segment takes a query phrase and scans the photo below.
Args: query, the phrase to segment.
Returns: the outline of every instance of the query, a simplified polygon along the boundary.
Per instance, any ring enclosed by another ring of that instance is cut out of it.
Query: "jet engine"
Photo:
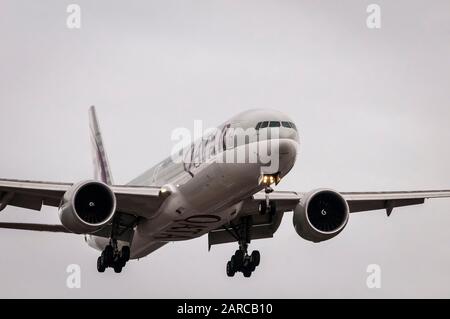
[[[62,225],[71,232],[78,234],[88,234],[98,230],[110,223],[114,215],[116,207],[116,199],[115,195],[108,185],[97,181],[85,181],[74,185],[65,194],[59,207],[59,215]]]
[[[330,189],[319,189],[309,193],[302,198],[300,202],[294,210],[293,221],[296,232],[304,239],[314,242],[321,242],[333,238],[341,232],[347,224],[349,216],[349,207],[347,202],[342,195],[335,191]]]

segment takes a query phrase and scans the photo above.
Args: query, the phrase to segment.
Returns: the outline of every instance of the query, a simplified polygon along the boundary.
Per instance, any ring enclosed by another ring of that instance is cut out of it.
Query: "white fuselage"
[[[131,258],[141,258],[168,242],[196,238],[222,226],[238,216],[243,201],[264,188],[260,181],[262,174],[278,174],[281,179],[291,170],[295,162],[299,144],[299,138],[295,125],[288,117],[277,111],[255,110],[242,113],[226,122],[218,128],[220,134],[207,136],[194,143],[184,150],[181,160],[171,157],[161,162],[145,173],[129,183],[130,185],[153,186],[162,186],[171,193],[158,210],[147,219],[140,221],[136,227],[131,245]],[[266,151],[268,143],[275,143],[277,154],[270,154],[277,156],[276,165],[269,165],[260,161],[262,148]],[[109,242],[103,238],[91,236],[87,242],[95,248],[102,249]],[[208,143],[219,145],[214,151],[208,151]],[[277,130],[276,134],[266,134],[266,131]],[[251,136],[244,137],[243,133]]]

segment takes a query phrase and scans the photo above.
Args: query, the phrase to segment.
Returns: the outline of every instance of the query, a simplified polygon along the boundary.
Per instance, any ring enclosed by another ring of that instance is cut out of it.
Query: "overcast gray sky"
[[[177,1],[0,1],[0,177],[71,182],[92,177],[87,116],[88,106],[97,105],[105,142],[116,182],[124,184],[169,154],[174,142],[170,140],[172,130],[179,127],[193,128],[194,120],[200,119],[210,126],[217,125],[236,113],[249,108],[275,108],[294,117],[301,134],[302,147],[295,167],[277,188],[306,191],[319,187],[331,187],[341,191],[400,190],[450,188],[450,1],[366,1],[356,0],[334,1],[223,1],[213,0]],[[422,206],[396,209],[390,219],[381,211],[351,215],[347,228],[335,239],[319,244],[304,241],[294,232],[291,213],[287,214],[274,238],[252,242],[251,248],[261,250],[261,265],[249,280],[239,275],[231,279],[225,276],[225,264],[236,248],[235,244],[216,246],[208,253],[206,237],[168,245],[143,260],[130,262],[120,275],[110,269],[102,275],[96,272],[97,252],[86,246],[81,236],[1,230],[0,297],[107,297],[166,298],[222,297],[226,298],[391,297],[450,297],[450,199],[437,199]],[[59,222],[56,208],[37,212],[9,208],[0,215],[0,221],[15,221],[53,223]],[[82,289],[66,288],[66,267],[74,262],[82,268]],[[375,263],[382,268],[382,289],[367,289],[366,266]],[[66,8],[71,2],[81,5],[82,29],[68,29]],[[382,29],[368,29],[366,8],[371,2],[381,5]]]

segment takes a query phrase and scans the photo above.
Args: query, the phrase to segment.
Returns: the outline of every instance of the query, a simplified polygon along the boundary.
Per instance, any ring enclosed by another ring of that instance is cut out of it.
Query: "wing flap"
[[[40,211],[42,207],[43,203],[43,199],[35,196],[33,196],[17,193],[12,193],[12,197],[10,201],[5,205],[8,205],[33,210]]]
[[[28,223],[2,223],[4,222],[0,223],[0,228],[21,230],[36,231],[54,232],[65,233],[72,233],[69,231],[61,225],[38,224]]]
[[[367,211],[375,210],[386,209],[389,216],[393,208],[400,207],[415,205],[423,204],[426,200],[423,198],[415,198],[413,199],[407,199],[385,200],[357,200],[359,201],[349,200],[347,201],[349,205],[350,211],[352,213]]]
[[[345,192],[341,193],[348,202],[351,214],[352,213],[384,209],[386,210],[388,216],[390,216],[394,208],[423,204],[426,199],[435,198],[441,198],[450,197],[450,190],[433,190],[431,191],[403,191],[381,192]]]
[[[43,205],[58,207],[62,197],[66,191],[70,188],[72,184],[60,183],[44,182],[26,181],[14,180],[0,179],[0,212],[9,205],[39,211]]]

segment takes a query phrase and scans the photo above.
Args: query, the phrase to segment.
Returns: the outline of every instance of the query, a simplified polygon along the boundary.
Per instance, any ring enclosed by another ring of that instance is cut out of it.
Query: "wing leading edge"
[[[61,183],[19,180],[14,180],[0,179],[0,211],[4,210],[7,206],[11,206],[40,211],[42,206],[59,207],[64,194],[72,187],[73,183]],[[138,217],[149,218],[156,212],[164,200],[160,195],[160,187],[123,186],[118,185],[110,187],[117,198],[117,211]],[[21,225],[16,223],[0,223],[0,228],[35,230],[62,232],[60,225],[43,225],[39,230],[39,224],[25,224]]]
[[[346,200],[348,202],[351,213],[376,210],[382,209],[386,209],[389,216],[393,208],[420,204],[424,203],[426,199],[441,198],[446,198],[450,197],[450,190],[429,190],[427,191],[398,191],[376,192],[339,192]],[[283,203],[287,211],[293,210],[300,200],[307,193],[295,192],[289,192],[275,191],[269,195],[270,200],[281,203]],[[265,200],[265,192],[259,192],[253,196],[253,200],[258,201]]]

